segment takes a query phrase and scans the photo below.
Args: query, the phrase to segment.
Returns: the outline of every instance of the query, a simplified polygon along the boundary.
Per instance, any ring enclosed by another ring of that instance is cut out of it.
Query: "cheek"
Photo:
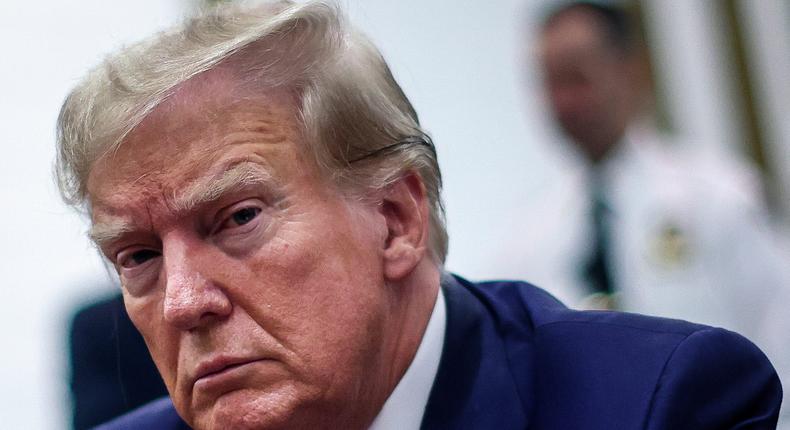
[[[273,237],[247,257],[236,261],[245,267],[240,271],[234,270],[227,273],[228,278],[259,286],[257,293],[273,299],[299,301],[293,309],[299,309],[324,299],[340,298],[345,295],[358,294],[357,285],[360,281],[370,283],[381,273],[379,251],[376,244],[379,240],[357,224],[364,224],[366,220],[355,221],[342,211],[332,207],[327,209],[311,211],[294,216],[292,221],[281,223]]]
[[[385,313],[383,279],[376,254],[371,248],[373,240],[366,244],[351,228],[325,229],[321,231],[302,231],[303,225],[283,226],[281,239],[273,241],[247,262],[246,279],[256,286],[244,292],[239,300],[257,323],[273,336],[300,361],[303,366],[319,371],[316,367],[336,367],[339,362],[356,367],[361,357],[354,357],[381,331],[382,317]]]
[[[357,265],[365,268],[365,263],[334,248],[339,244],[333,234],[324,234],[321,241],[277,241],[269,244],[261,253],[247,260],[246,270],[227,275],[234,279],[234,285],[252,286],[241,293],[239,299],[253,316],[267,329],[290,328],[300,336],[310,336],[314,330],[298,330],[309,325],[332,326],[333,319],[349,307],[349,302],[358,302],[366,300],[364,292],[360,295],[359,284],[365,282],[366,275],[356,269]]]

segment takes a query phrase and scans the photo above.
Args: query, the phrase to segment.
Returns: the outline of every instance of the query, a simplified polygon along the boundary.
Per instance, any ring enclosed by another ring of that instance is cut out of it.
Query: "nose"
[[[223,319],[229,315],[232,309],[232,304],[225,292],[215,281],[212,277],[218,263],[207,251],[203,249],[207,245],[200,243],[193,243],[182,238],[170,237],[168,241],[163,241],[163,260],[166,282],[163,309],[165,321],[183,330],[192,330]]]

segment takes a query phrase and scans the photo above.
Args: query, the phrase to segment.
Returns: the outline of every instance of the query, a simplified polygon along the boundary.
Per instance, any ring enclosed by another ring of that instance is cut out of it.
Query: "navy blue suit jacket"
[[[570,310],[541,289],[520,282],[494,282],[474,284],[462,279],[448,276],[442,281],[447,307],[447,328],[441,361],[422,423],[423,429],[524,429],[547,430],[580,429],[712,430],[727,429],[774,429],[781,399],[781,387],[775,371],[764,355],[749,340],[729,331],[679,321],[612,312],[583,312]],[[168,399],[162,399],[112,422],[101,429],[186,429]]]
[[[127,315],[121,295],[117,295],[81,308],[74,316],[70,330],[71,386],[73,405],[73,430],[81,430],[91,428],[167,394],[165,386],[153,362],[143,339]]]

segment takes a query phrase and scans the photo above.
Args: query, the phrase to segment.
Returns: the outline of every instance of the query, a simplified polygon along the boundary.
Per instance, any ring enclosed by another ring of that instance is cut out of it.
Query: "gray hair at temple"
[[[124,138],[184,82],[205,72],[220,67],[230,70],[242,98],[249,99],[273,89],[285,89],[295,95],[304,140],[320,171],[350,197],[363,198],[372,191],[383,189],[408,172],[416,172],[424,183],[430,211],[430,252],[437,264],[442,264],[446,256],[448,240],[441,197],[441,176],[434,146],[420,126],[417,114],[395,80],[382,56],[369,40],[349,26],[335,4],[319,1],[300,3],[277,1],[254,6],[224,5],[203,11],[177,28],[126,48],[108,58],[91,72],[66,98],[58,119],[56,175],[63,199],[74,207],[89,208],[86,182],[94,162],[123,144]]]

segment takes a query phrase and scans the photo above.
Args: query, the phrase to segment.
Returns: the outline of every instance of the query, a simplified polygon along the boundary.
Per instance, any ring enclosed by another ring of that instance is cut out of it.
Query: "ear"
[[[380,210],[386,222],[387,228],[387,238],[384,245],[384,274],[386,279],[392,281],[401,280],[412,272],[425,255],[428,235],[428,206],[424,184],[418,175],[412,172],[402,177],[388,187],[383,193]]]

